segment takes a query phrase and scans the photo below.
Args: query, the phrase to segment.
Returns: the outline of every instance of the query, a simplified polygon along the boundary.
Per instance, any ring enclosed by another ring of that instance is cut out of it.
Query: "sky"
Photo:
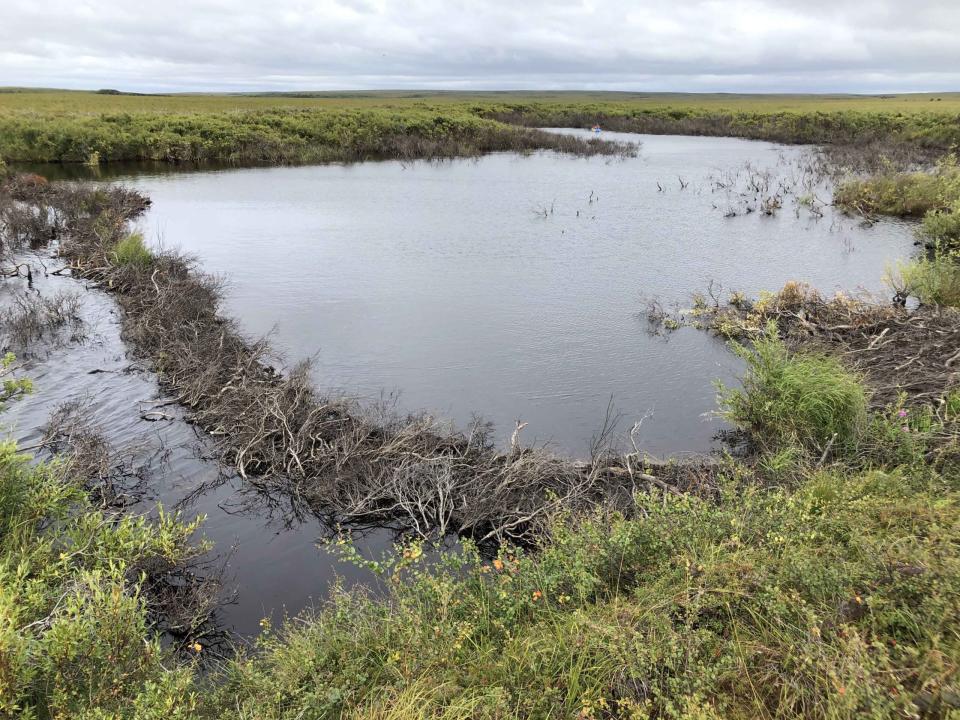
[[[0,86],[107,88],[141,92],[204,91],[407,89],[570,89],[701,92],[895,92],[960,90],[960,0],[501,0],[0,0]]]

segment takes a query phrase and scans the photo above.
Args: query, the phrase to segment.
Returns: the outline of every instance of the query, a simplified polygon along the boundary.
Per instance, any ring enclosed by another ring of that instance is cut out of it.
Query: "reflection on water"
[[[794,182],[800,149],[735,139],[614,135],[644,143],[637,159],[574,158],[548,153],[525,157],[507,154],[443,163],[382,162],[352,165],[249,169],[130,177],[129,181],[154,198],[144,229],[153,242],[186,250],[229,283],[227,309],[254,336],[273,331],[272,342],[292,361],[313,356],[319,387],[372,399],[397,390],[401,409],[425,409],[464,426],[475,412],[494,422],[504,442],[519,419],[527,423],[524,440],[548,442],[569,453],[583,454],[592,435],[598,433],[611,397],[625,427],[652,410],[641,435],[645,447],[658,454],[707,449],[719,423],[703,415],[714,408],[714,378],[730,379],[739,366],[720,344],[699,332],[681,330],[668,340],[648,337],[638,315],[647,296],[683,304],[710,283],[754,293],[794,279],[808,281],[828,293],[838,288],[880,290],[885,264],[911,252],[910,228],[900,223],[880,223],[868,229],[825,208],[820,218],[788,198],[775,217],[756,212],[725,217],[732,208],[742,213],[749,199],[722,187],[745,165],[772,172],[769,184]]]
[[[273,331],[273,342],[292,361],[313,356],[319,386],[372,399],[398,389],[400,408],[430,410],[463,426],[475,412],[495,422],[504,440],[519,419],[527,422],[523,441],[549,441],[564,451],[582,454],[603,423],[610,400],[624,417],[623,429],[651,411],[638,440],[653,453],[706,450],[720,425],[703,416],[714,407],[714,378],[731,379],[739,366],[721,344],[702,333],[683,329],[667,339],[649,336],[638,314],[650,296],[682,304],[711,282],[753,293],[799,278],[828,292],[838,288],[877,290],[886,264],[911,252],[911,228],[894,222],[865,228],[824,208],[820,218],[789,197],[775,216],[742,212],[751,204],[736,173],[748,163],[790,186],[800,150],[741,140],[645,136],[639,158],[620,161],[539,155],[496,155],[468,161],[172,172],[143,166],[122,168],[119,178],[147,192],[155,202],[143,225],[153,243],[181,247],[227,281],[227,309],[252,336]],[[164,420],[149,422],[159,391],[153,376],[138,370],[122,345],[113,301],[96,292],[83,295],[88,341],[50,349],[29,360],[26,371],[36,382],[37,394],[12,407],[5,419],[25,446],[37,442],[50,409],[86,395],[96,421],[114,446],[135,445],[150,468],[150,493],[135,509],[152,512],[157,502],[207,516],[204,533],[229,560],[227,577],[239,586],[239,600],[221,613],[226,625],[250,636],[264,615],[298,611],[323,597],[337,573],[349,582],[368,577],[314,547],[329,528],[313,517],[295,519],[233,478],[221,479],[207,440],[197,435],[176,407],[163,406]],[[38,274],[38,290],[48,295],[77,282]],[[376,532],[362,542],[369,553],[388,546],[390,533]],[[23,289],[21,280],[3,283],[1,303]]]

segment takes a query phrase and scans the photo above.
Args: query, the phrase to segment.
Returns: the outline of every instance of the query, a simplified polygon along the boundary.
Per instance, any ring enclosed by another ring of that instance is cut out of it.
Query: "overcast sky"
[[[263,0],[0,0],[0,85],[122,89],[136,91],[347,89],[398,88],[495,89],[605,89],[651,91],[830,91],[875,92],[960,90],[960,0],[552,0]]]

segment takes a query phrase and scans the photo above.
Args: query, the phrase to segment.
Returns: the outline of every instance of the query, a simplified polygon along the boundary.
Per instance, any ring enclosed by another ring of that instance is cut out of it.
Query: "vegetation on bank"
[[[154,523],[135,516],[112,513],[94,503],[83,479],[72,472],[72,465],[61,460],[37,463],[19,452],[12,441],[0,442],[0,717],[29,719],[130,717],[130,708],[149,713],[137,717],[158,717],[171,710],[171,717],[192,717],[193,703],[188,693],[177,694],[176,708],[168,702],[172,693],[188,688],[193,680],[189,668],[179,668],[151,628],[151,600],[142,592],[156,577],[199,556],[205,549],[190,540],[199,522],[185,524],[163,512]],[[13,377],[13,357],[8,355],[2,362],[0,404],[6,404],[33,389],[28,379]]]
[[[0,111],[0,157],[10,162],[72,162],[96,165],[118,161],[156,161],[180,163],[293,163],[457,157],[500,151],[526,152],[543,148],[578,154],[617,154],[633,152],[631,147],[618,143],[559,135],[500,123],[457,109],[412,108],[401,110],[323,110],[270,108],[253,110],[183,113],[154,113],[146,111],[90,114],[79,112],[56,114]]]
[[[555,149],[573,152],[620,152],[614,147],[534,131],[543,127],[590,127],[598,122],[608,130],[744,137],[792,143],[874,146],[873,155],[924,161],[960,142],[960,96],[749,96],[594,93],[365,93],[274,95],[197,95],[165,96],[23,91],[0,93],[0,158],[21,162],[109,162],[121,160],[154,160],[176,162],[316,162],[387,158],[445,157],[503,150]]]
[[[818,449],[765,455],[759,466],[730,462],[706,496],[655,489],[637,494],[628,508],[555,516],[537,552],[502,546],[495,557],[480,555],[472,544],[432,560],[421,542],[409,543],[383,559],[362,559],[345,538],[333,550],[384,575],[386,595],[338,591],[320,609],[274,628],[267,624],[255,647],[203,674],[197,664],[206,649],[196,643],[189,661],[164,650],[150,626],[140,565],[155,555],[177,563],[194,550],[186,542],[194,527],[166,517],[157,524],[106,514],[55,463],[30,466],[8,443],[0,453],[0,716],[30,718],[255,718],[259,720],[306,718],[755,718],[946,717],[960,709],[960,453],[957,443],[960,395],[951,394],[935,407],[872,414],[870,435],[860,433],[843,455],[823,465]],[[816,422],[804,409],[814,400],[768,378],[799,362],[813,377],[840,372],[832,359],[795,356],[780,347],[763,366],[752,365],[745,383],[752,408],[779,408]],[[744,429],[772,448],[783,440],[779,415],[751,417]],[[810,386],[827,418],[842,423],[849,410],[826,386]],[[872,452],[879,439],[900,448],[894,462]],[[929,462],[933,447],[943,463]],[[738,418],[738,401],[726,406]]]
[[[848,181],[839,187],[834,200],[842,208],[869,216],[884,215],[922,217],[917,233],[918,241],[926,250],[921,256],[894,269],[890,275],[890,282],[901,297],[914,296],[927,305],[960,307],[960,162],[956,153],[942,157],[933,170],[926,172],[902,173],[889,171],[879,175]]]
[[[786,448],[819,453],[829,449],[845,452],[855,448],[867,426],[868,406],[867,392],[859,378],[832,356],[812,353],[791,354],[779,337],[776,323],[771,321],[763,334],[749,346],[732,343],[733,351],[746,361],[748,372],[740,388],[722,389],[721,400],[726,409],[725,415],[736,426],[745,429],[769,451],[781,451]]]
[[[948,228],[945,222],[960,201],[960,165],[955,155],[947,154],[940,160],[932,171],[908,173],[889,172],[864,178],[848,180],[839,186],[833,199],[840,207],[866,215],[889,215],[901,217],[929,217],[925,222],[924,233],[930,235],[932,240],[945,233],[956,233],[956,218],[949,218],[951,223]]]
[[[960,711],[960,428],[960,325],[956,312],[928,297],[916,312],[839,297],[826,300],[794,283],[776,295],[694,308],[699,322],[741,342],[735,349],[748,363],[741,388],[720,388],[720,409],[748,440],[749,455],[699,468],[682,464],[652,467],[640,451],[620,457],[601,452],[587,464],[546,456],[516,444],[507,455],[416,420],[375,425],[348,406],[318,396],[301,370],[281,379],[263,366],[265,348],[251,347],[217,311],[217,287],[179,256],[153,254],[127,224],[149,201],[125,189],[82,188],[23,176],[9,180],[0,196],[2,251],[55,239],[74,272],[115,291],[133,350],[153,358],[166,386],[235,452],[228,457],[250,481],[329,503],[326,484],[345,483],[350,492],[373,489],[371,508],[401,508],[413,533],[456,529],[479,537],[501,522],[495,556],[465,540],[461,551],[435,557],[419,539],[383,559],[362,559],[345,538],[333,550],[384,575],[385,595],[338,591],[316,611],[264,630],[254,647],[201,672],[202,643],[177,656],[161,644],[148,569],[186,563],[199,550],[188,541],[196,526],[165,516],[155,523],[114,514],[64,462],[31,463],[8,444],[0,448],[0,718],[314,718],[758,718],[956,717]],[[949,240],[953,219],[949,204],[924,224]],[[24,381],[7,380],[8,400],[30,388]],[[280,410],[278,421],[251,414],[259,405]],[[930,262],[953,262],[937,249]]]

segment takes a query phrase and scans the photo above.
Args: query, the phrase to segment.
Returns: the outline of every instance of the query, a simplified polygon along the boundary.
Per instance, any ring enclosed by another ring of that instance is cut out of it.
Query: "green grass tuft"
[[[122,266],[144,268],[150,265],[154,259],[152,253],[146,246],[141,233],[132,233],[119,241],[112,252],[112,258],[115,264]]]
[[[776,325],[770,323],[764,336],[756,341],[751,348],[734,343],[733,350],[748,363],[742,389],[721,388],[720,400],[724,415],[737,426],[749,432],[752,438],[763,448],[775,451],[797,445],[810,452],[823,452],[831,442],[836,451],[854,450],[867,422],[867,393],[859,378],[833,357],[809,353],[790,353],[777,335]]]

